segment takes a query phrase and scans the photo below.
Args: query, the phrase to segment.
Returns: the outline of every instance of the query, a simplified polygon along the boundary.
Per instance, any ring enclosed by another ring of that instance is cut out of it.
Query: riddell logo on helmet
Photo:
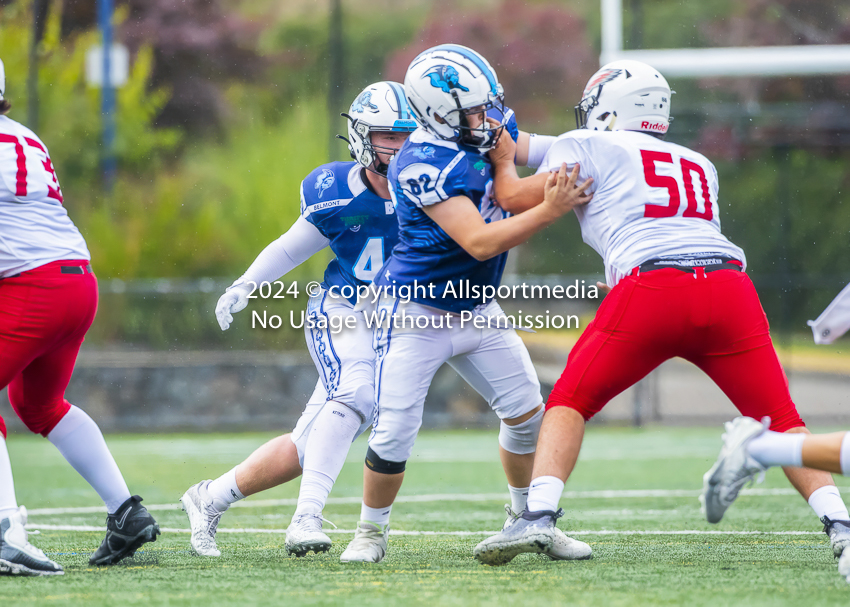
[[[668,130],[668,125],[663,123],[651,123],[647,121],[643,121],[641,124],[641,129],[643,130],[656,131],[664,133]]]

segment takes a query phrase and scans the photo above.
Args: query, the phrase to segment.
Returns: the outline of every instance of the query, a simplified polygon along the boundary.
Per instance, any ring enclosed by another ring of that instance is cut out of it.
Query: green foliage
[[[28,72],[31,29],[30,3],[20,0],[0,10],[0,56],[6,65],[7,97],[14,103],[10,117],[34,129],[48,147],[71,209],[79,208],[77,197],[98,188],[101,142],[100,91],[87,87],[85,81],[85,55],[88,49],[100,42],[96,31],[83,32],[68,39],[60,39],[60,3],[54,3],[47,22],[44,38],[38,50],[39,60],[38,85],[39,125],[29,125],[27,112],[28,102],[26,84]],[[120,169],[134,173],[155,171],[180,142],[180,132],[174,129],[154,129],[154,119],[167,100],[169,94],[164,90],[148,90],[153,55],[149,48],[143,48],[137,55],[127,83],[117,91],[116,156]]]
[[[306,102],[292,110],[274,126],[254,120],[233,128],[220,145],[198,140],[188,147],[182,160],[172,169],[137,178],[125,175],[119,180],[113,200],[97,199],[90,213],[80,219],[81,228],[88,241],[100,276],[107,278],[192,277],[210,276],[234,278],[243,272],[261,249],[288,229],[300,213],[300,181],[326,158],[325,138],[315,133],[323,133],[326,126],[322,104]],[[319,276],[327,257],[317,255],[296,272],[296,276]]]

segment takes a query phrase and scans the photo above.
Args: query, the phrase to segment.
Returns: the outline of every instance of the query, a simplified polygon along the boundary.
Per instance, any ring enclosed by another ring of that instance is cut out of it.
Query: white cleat
[[[722,437],[724,443],[716,463],[703,477],[704,483],[700,501],[708,522],[716,523],[721,520],[725,512],[732,504],[745,484],[755,480],[756,475],[760,475],[756,482],[762,482],[766,468],[748,454],[747,445],[769,428],[770,418],[766,417],[760,422],[748,417],[739,417],[725,424],[726,431]]]
[[[327,552],[333,543],[328,536],[321,530],[323,521],[331,523],[319,513],[308,513],[294,516],[286,531],[285,548],[289,555],[294,554],[298,557],[304,557],[311,549],[314,553]]]
[[[510,505],[506,504],[505,503],[504,507],[507,517],[503,524],[502,530],[505,530],[508,526],[512,524],[521,516],[521,512],[518,513],[513,511]]]
[[[850,582],[850,549],[845,549],[840,559],[839,558],[838,570],[839,574],[844,577],[849,584]]]
[[[568,537],[555,526],[556,520],[563,515],[563,510],[556,511],[525,512],[504,528],[501,532],[482,541],[474,549],[474,557],[480,562],[493,566],[506,564],[518,555],[524,553],[535,553],[544,554],[555,560],[584,560],[592,557],[592,549],[585,543]]]
[[[42,551],[29,543],[26,529],[27,513],[25,507],[21,506],[18,511],[0,521],[0,575],[42,576],[49,575],[64,575],[62,566],[49,559]]]
[[[379,526],[365,521],[360,521],[355,531],[355,536],[340,557],[340,562],[365,562],[378,563],[383,560],[387,552],[389,524],[382,530]]]
[[[193,548],[199,555],[217,557],[221,554],[217,547],[215,539],[217,527],[223,513],[228,509],[229,505],[222,501],[211,497],[206,488],[210,480],[205,480],[189,488],[180,499],[183,509],[188,514],[191,530],[191,544]]]

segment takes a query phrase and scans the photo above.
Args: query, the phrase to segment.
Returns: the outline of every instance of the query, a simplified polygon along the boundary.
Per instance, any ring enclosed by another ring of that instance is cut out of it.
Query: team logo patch
[[[431,146],[425,146],[420,148],[416,148],[413,153],[417,157],[422,160],[427,160],[435,158],[435,149]]]
[[[435,67],[422,77],[430,77],[431,85],[436,88],[440,88],[443,92],[448,93],[453,89],[458,89],[464,92],[469,92],[468,88],[460,84],[459,79],[459,74],[454,67],[446,65],[441,65]]]
[[[314,189],[318,190],[318,198],[321,199],[324,192],[331,187],[335,180],[333,172],[328,169],[323,169],[320,175],[318,176],[314,185]]]
[[[355,216],[343,217],[342,220],[345,227],[355,233],[359,231],[364,223],[366,223],[368,219],[368,215],[359,215]]]
[[[594,88],[602,85],[615,79],[622,73],[622,69],[610,69],[598,72],[588,84],[583,93],[582,97],[586,97],[590,92]]]
[[[473,166],[474,169],[480,172],[481,175],[484,176],[486,172],[486,168],[487,166],[486,162],[482,159],[478,159]]]
[[[375,104],[371,103],[372,91],[364,91],[354,102],[351,107],[351,111],[355,113],[362,113],[367,110],[373,113],[377,113],[380,109]]]

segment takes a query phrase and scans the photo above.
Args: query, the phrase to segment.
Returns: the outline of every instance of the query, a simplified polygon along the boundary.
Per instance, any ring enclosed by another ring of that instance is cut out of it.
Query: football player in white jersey
[[[142,543],[154,541],[160,529],[152,517],[129,491],[97,425],[86,413],[63,398],[81,345],[96,313],[98,293],[86,243],[66,212],[59,182],[45,144],[30,130],[6,116],[12,106],[5,96],[5,73],[0,60],[0,389],[8,387],[8,396],[13,409],[30,431],[46,437],[104,500],[108,513],[106,538],[90,560],[90,564],[109,565],[133,554]],[[6,425],[0,417],[0,574],[23,575],[61,575],[64,569],[27,542],[26,509],[17,505],[6,439]]]
[[[369,284],[398,239],[398,226],[386,179],[387,165],[416,125],[408,109],[402,85],[395,82],[379,82],[366,87],[353,102],[347,115],[349,149],[356,162],[334,162],[318,167],[306,177],[301,186],[301,216],[288,231],[262,251],[245,273],[219,299],[215,313],[222,330],[228,330],[233,314],[246,308],[249,294],[262,282],[273,282],[327,246],[336,254],[326,269],[321,291],[310,296],[307,313],[316,326],[305,325],[305,337],[320,378],[294,430],[263,445],[243,462],[214,481],[205,480],[193,486],[181,498],[192,527],[191,545],[201,555],[220,556],[214,537],[221,517],[231,504],[246,497],[302,476],[297,508],[287,531],[285,545],[287,552],[301,557],[311,550],[317,553],[330,550],[331,540],[322,530],[322,511],[330,491],[341,470],[352,441],[371,425],[374,414],[374,357],[370,331],[361,312],[354,311],[357,289]],[[349,327],[337,332],[322,327],[321,323]]]
[[[789,394],[787,381],[771,341],[767,321],[754,288],[744,271],[746,262],[743,252],[720,232],[717,174],[712,163],[698,152],[662,140],[668,129],[671,91],[664,77],[648,65],[634,61],[619,61],[604,66],[589,81],[576,112],[579,129],[562,135],[551,147],[539,170],[550,171],[564,163],[580,165],[582,176],[593,178],[594,201],[576,211],[584,240],[603,257],[608,285],[613,288],[569,355],[568,364],[548,400],[540,434],[526,512],[501,533],[482,541],[475,549],[475,557],[486,564],[504,564],[521,552],[549,552],[553,547],[560,495],[577,459],[586,422],[612,399],[666,360],[678,356],[690,361],[710,376],[744,415],[757,418],[771,417],[773,431],[808,433]],[[850,541],[847,510],[828,473],[806,469],[785,468],[786,475],[824,523],[836,554]],[[507,145],[496,158],[496,195],[527,187],[516,174]]]

